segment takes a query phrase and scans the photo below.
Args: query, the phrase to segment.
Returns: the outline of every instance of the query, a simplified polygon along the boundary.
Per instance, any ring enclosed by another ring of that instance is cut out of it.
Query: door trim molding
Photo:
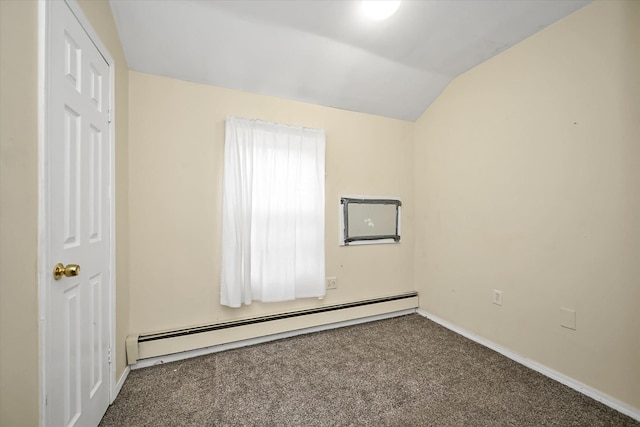
[[[115,387],[116,387],[114,398],[119,394],[124,384],[124,383],[128,376],[131,371],[131,367],[127,366],[124,371],[120,378],[116,383]]]
[[[37,262],[38,274],[39,376],[39,426],[47,427],[46,391],[47,393],[48,307],[49,296],[47,284],[49,280],[51,260],[49,254],[49,237],[47,227],[50,209],[49,198],[50,191],[48,156],[49,127],[48,118],[49,85],[48,78],[50,48],[48,34],[50,26],[50,1],[38,0],[38,7],[38,161],[38,258]],[[110,212],[109,257],[109,267],[110,271],[108,308],[109,338],[112,356],[115,353],[115,341],[116,321],[115,317],[116,285],[116,267],[115,248],[116,244],[115,215],[115,66],[114,60],[78,4],[75,0],[63,0],[67,5],[108,65],[110,88],[108,93],[111,116],[109,142],[109,208]],[[116,361],[113,356],[109,368],[109,399],[111,404],[120,388],[116,382]]]

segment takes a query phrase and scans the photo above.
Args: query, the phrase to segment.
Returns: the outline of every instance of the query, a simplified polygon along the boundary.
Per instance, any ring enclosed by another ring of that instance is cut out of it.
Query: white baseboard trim
[[[212,346],[204,348],[144,359],[138,360],[135,364],[129,366],[134,370],[147,367],[186,359],[213,353],[238,348],[267,342],[309,333],[317,332],[332,329],[380,320],[411,314],[416,312],[415,308],[370,316],[362,318],[344,321],[275,334]]]
[[[109,403],[113,403],[113,402],[119,394],[123,386],[123,385],[131,370],[132,369],[128,366],[127,366],[115,386],[114,394],[111,398],[111,402]]]
[[[416,309],[417,313],[454,332],[495,351],[516,362],[540,373],[587,396],[639,421],[640,421],[640,409],[631,406],[578,381],[539,363],[517,354],[491,341],[479,336],[421,309]]]

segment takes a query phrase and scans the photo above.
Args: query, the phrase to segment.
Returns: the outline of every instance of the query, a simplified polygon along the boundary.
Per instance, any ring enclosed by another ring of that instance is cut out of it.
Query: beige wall
[[[38,238],[38,182],[37,49],[37,3],[22,1],[0,1],[0,426],[35,426],[38,422],[39,403],[38,356],[38,303],[37,296],[38,278],[37,274]]]
[[[130,76],[130,233],[131,275],[130,310],[131,331],[141,333],[299,309],[413,291],[413,144],[413,123],[180,81],[131,71]],[[310,299],[271,304],[256,303],[236,310],[219,305],[222,165],[224,134],[224,118],[232,115],[325,129],[327,134],[326,167],[326,275],[338,278],[338,290],[329,291],[325,300]],[[338,197],[347,194],[402,197],[403,203],[403,235],[401,244],[338,247]],[[291,328],[296,329],[296,322],[291,320]]]
[[[636,408],[640,408],[640,186],[640,2],[605,1],[593,3],[456,79],[415,124],[416,281],[423,309],[524,356],[586,384]],[[560,306],[577,310],[577,331],[560,327]],[[504,292],[503,307],[491,304],[494,287]]]
[[[1,0],[0,6],[0,257],[0,426],[34,426],[38,424],[39,405],[38,294],[37,258],[38,254],[38,59],[38,4],[34,1],[15,1]],[[117,195],[117,303],[116,360],[118,378],[125,369],[124,341],[128,331],[128,195],[127,187],[128,155],[128,71],[107,0],[95,1],[82,1],[80,5],[116,62],[116,160],[118,168],[116,175]]]

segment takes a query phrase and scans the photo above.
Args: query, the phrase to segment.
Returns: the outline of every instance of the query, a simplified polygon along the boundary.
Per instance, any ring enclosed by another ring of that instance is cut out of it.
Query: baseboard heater
[[[129,365],[135,363],[140,359],[189,350],[265,335],[283,332],[288,329],[293,330],[374,315],[411,308],[416,308],[418,304],[418,292],[410,292],[401,294],[288,312],[251,318],[185,328],[161,332],[127,336],[127,357]],[[297,318],[296,325],[284,324],[279,321]]]

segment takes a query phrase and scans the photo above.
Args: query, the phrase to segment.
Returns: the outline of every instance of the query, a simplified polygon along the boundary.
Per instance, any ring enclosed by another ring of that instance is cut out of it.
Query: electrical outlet
[[[500,290],[494,289],[493,292],[493,304],[495,304],[501,306],[502,306],[503,298],[503,292]]]
[[[337,281],[336,277],[329,277],[327,278],[326,279],[326,289],[328,290],[337,289]]]

